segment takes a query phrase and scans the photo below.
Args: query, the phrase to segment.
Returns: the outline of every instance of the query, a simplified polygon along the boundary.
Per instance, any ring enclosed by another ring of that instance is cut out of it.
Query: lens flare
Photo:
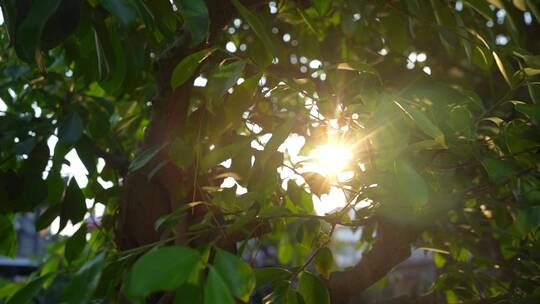
[[[321,174],[326,175],[335,175],[340,173],[347,169],[352,156],[351,150],[346,146],[342,144],[336,143],[329,143],[324,145],[318,146],[313,152],[311,156],[315,162]]]

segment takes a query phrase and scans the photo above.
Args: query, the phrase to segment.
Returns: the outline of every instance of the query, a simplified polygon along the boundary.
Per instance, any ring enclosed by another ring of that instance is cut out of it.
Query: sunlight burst
[[[342,144],[336,143],[329,143],[318,147],[313,151],[311,156],[315,161],[320,173],[324,175],[335,175],[340,173],[344,171],[347,167],[350,161],[352,156],[352,152],[349,148]]]

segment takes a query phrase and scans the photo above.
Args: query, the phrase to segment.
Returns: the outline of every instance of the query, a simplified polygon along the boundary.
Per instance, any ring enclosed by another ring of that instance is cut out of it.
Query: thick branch
[[[334,272],[331,276],[328,282],[332,303],[337,304],[346,304],[355,296],[375,283],[384,276],[395,266],[408,258],[411,252],[411,243],[415,240],[418,233],[405,227],[392,224],[387,222],[379,221],[378,236],[371,250],[364,253],[360,262],[356,265],[339,272]]]

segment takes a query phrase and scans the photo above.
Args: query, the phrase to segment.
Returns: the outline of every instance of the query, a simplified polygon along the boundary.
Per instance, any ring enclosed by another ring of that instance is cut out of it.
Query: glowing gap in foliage
[[[351,151],[345,145],[337,143],[328,143],[318,147],[312,152],[311,157],[314,159],[319,172],[324,175],[335,175],[340,173],[345,170],[351,159],[352,155]]]

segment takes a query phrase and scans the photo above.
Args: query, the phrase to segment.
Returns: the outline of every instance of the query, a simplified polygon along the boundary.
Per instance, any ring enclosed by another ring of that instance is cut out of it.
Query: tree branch
[[[333,273],[327,283],[333,304],[346,304],[355,296],[375,283],[384,276],[395,266],[408,258],[411,252],[411,244],[416,238],[419,233],[415,230],[380,220],[377,239],[371,249],[363,254],[362,258],[358,264],[343,271]]]

